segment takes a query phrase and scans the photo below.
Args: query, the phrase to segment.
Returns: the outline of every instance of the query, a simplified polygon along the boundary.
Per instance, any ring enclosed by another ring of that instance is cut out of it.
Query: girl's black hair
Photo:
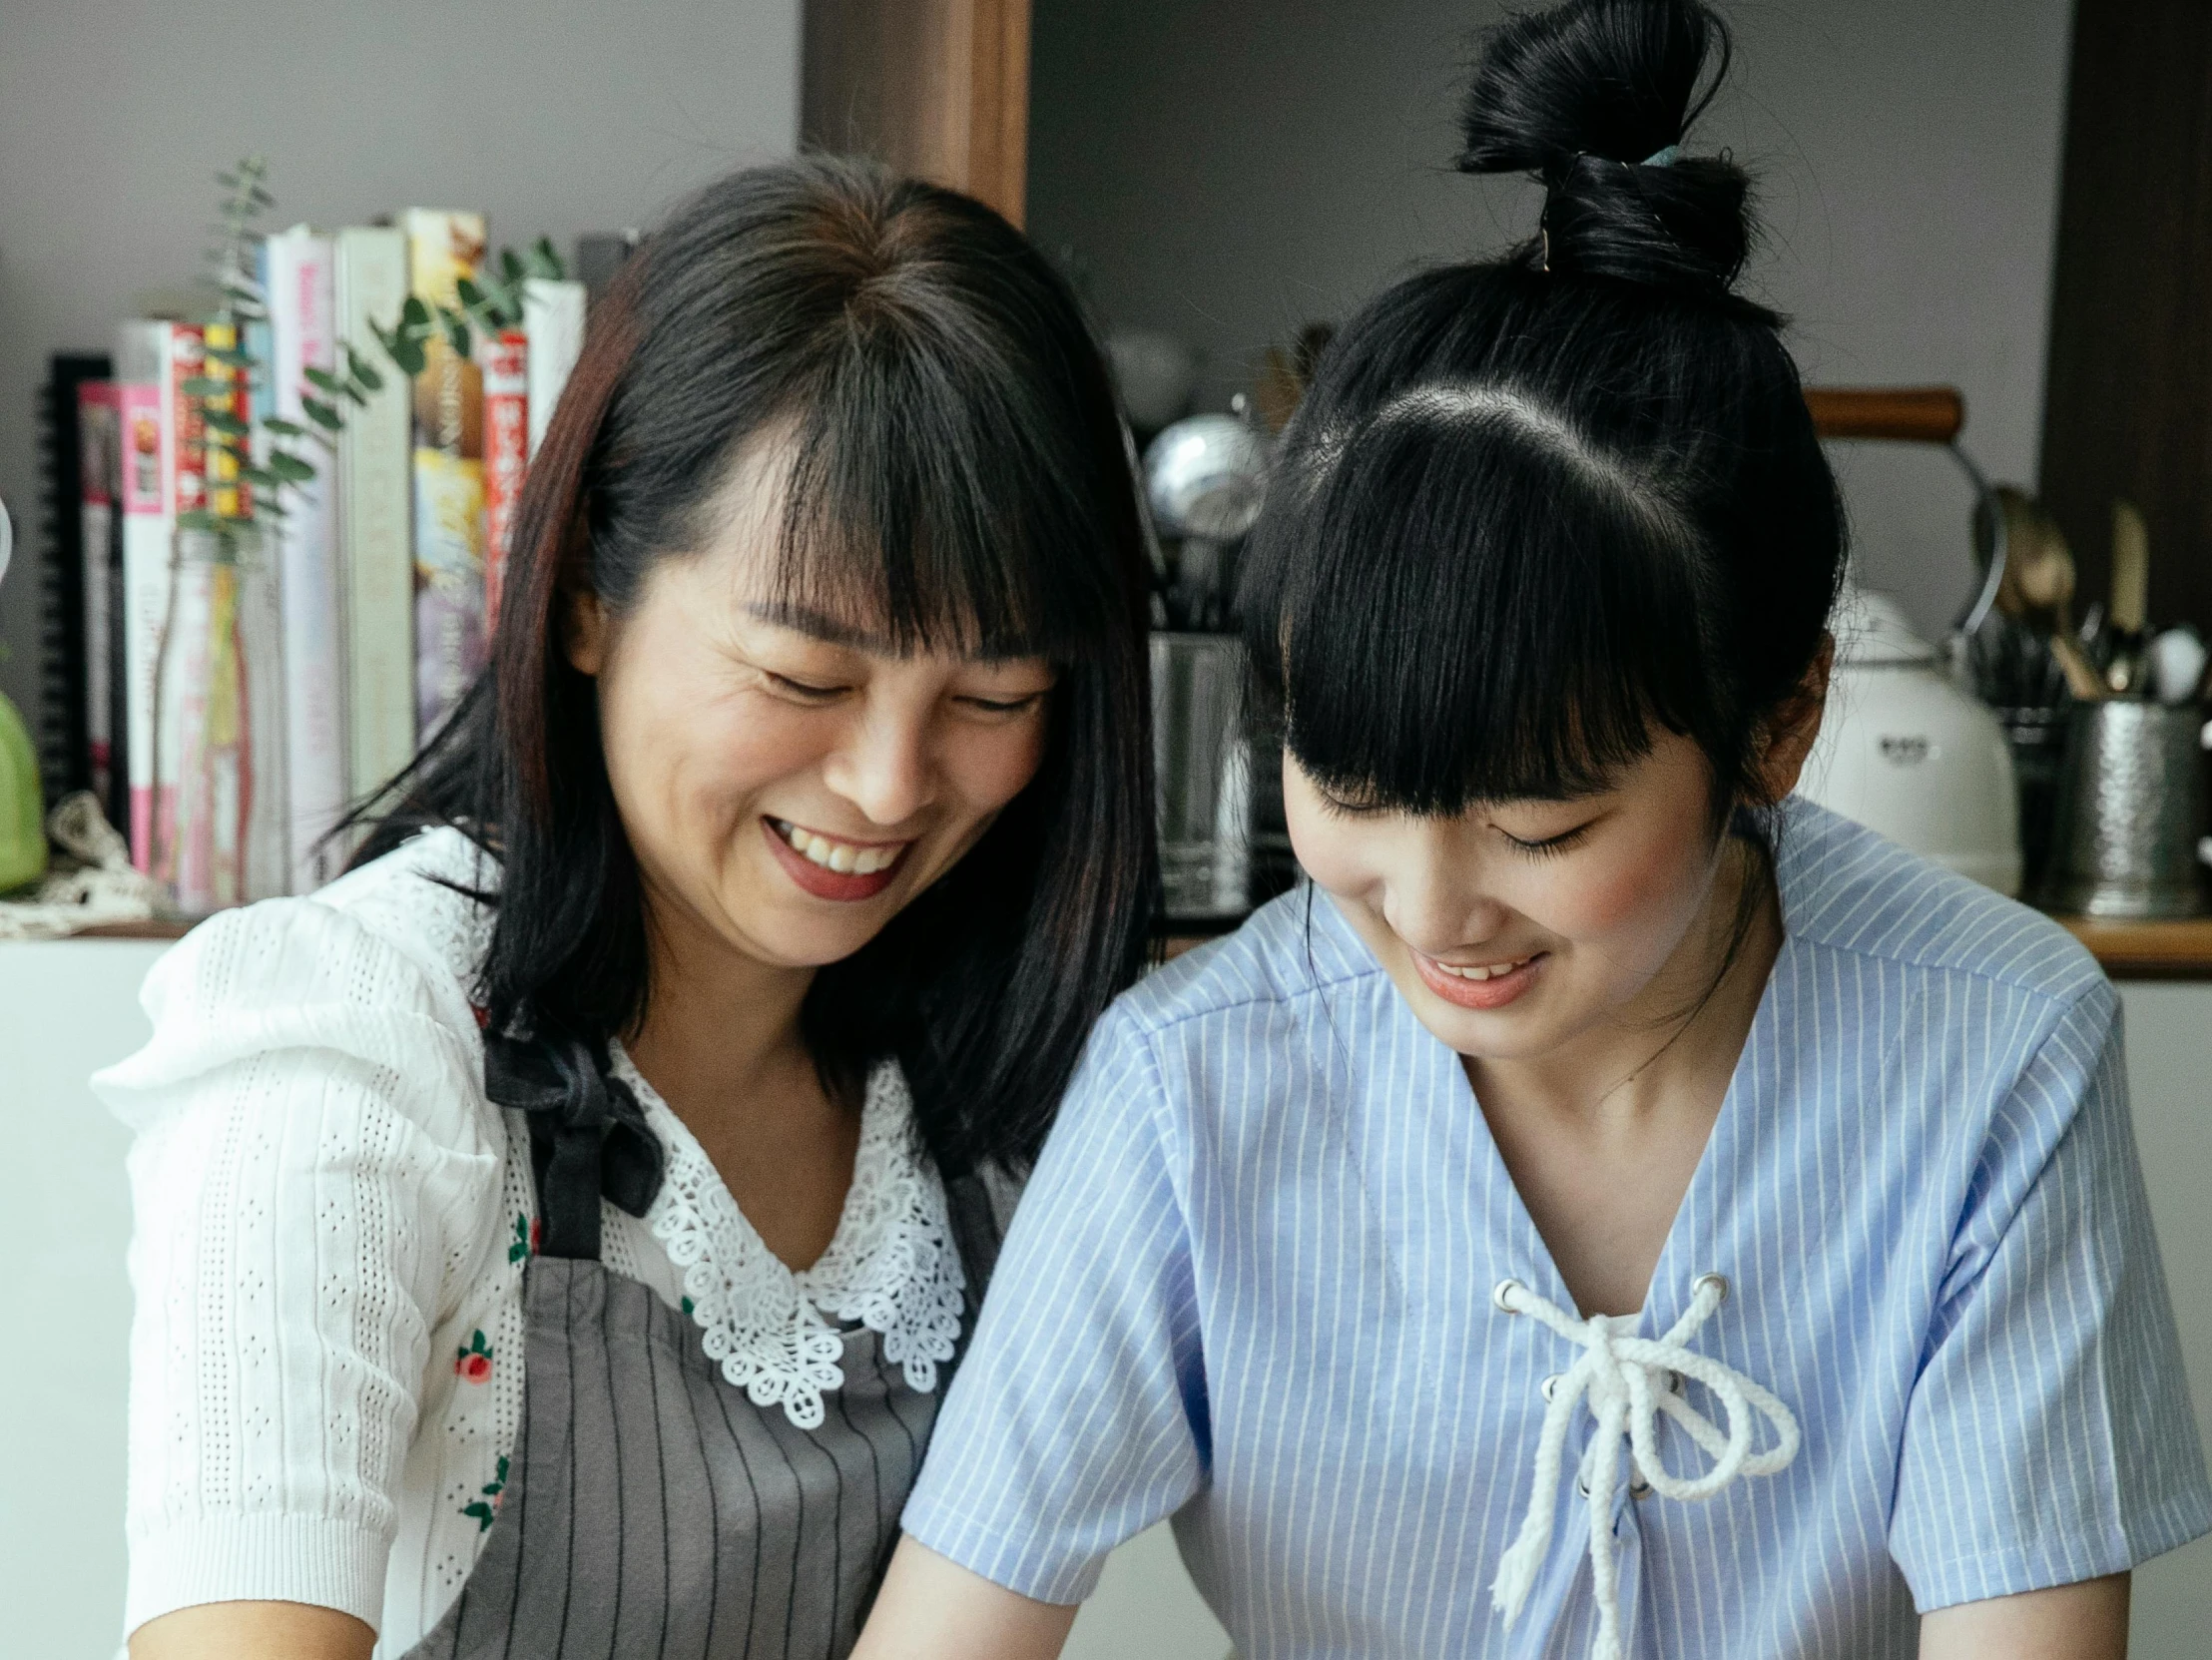
[[[842,1084],[883,1055],[903,1064],[923,1137],[947,1174],[1034,1155],[1092,1021],[1141,966],[1155,893],[1144,551],[1115,401],[1099,355],[1064,281],[1013,228],[976,201],[854,161],[809,158],[734,174],[691,198],[642,246],[591,318],[585,345],[524,485],[490,667],[445,727],[395,784],[356,861],[375,857],[427,823],[456,825],[498,854],[503,869],[479,996],[492,1029],[597,1043],[637,1028],[652,992],[640,880],[607,778],[593,681],[570,666],[561,643],[561,610],[582,589],[622,615],[660,559],[704,546],[740,455],[754,442],[777,445],[787,485],[779,575],[784,597],[909,647],[1049,657],[1058,668],[1047,754],[1037,776],[962,860],[853,956],[819,971],[801,1024],[826,1078]]]
[[[1654,724],[1693,739],[1712,763],[1716,830],[1739,805],[1761,805],[1754,773],[1763,726],[1797,691],[1820,650],[1846,554],[1842,510],[1775,315],[1731,290],[1751,241],[1747,175],[1727,159],[1676,152],[1727,67],[1729,38],[1721,19],[1695,0],[1576,0],[1513,19],[1487,35],[1464,106],[1462,171],[1532,173],[1547,189],[1539,235],[1497,260],[1431,270],[1391,286],[1338,333],[1282,443],[1240,596],[1259,707],[1280,719],[1291,754],[1330,793],[1378,807],[1441,816],[1483,801],[1583,795],[1649,749]]]

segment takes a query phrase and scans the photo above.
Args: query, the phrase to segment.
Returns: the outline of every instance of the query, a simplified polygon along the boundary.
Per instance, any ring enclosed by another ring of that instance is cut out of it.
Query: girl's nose
[[[1398,937],[1423,954],[1440,956],[1497,936],[1511,915],[1508,908],[1484,892],[1478,862],[1447,838],[1425,833],[1391,873],[1383,901],[1384,918]]]

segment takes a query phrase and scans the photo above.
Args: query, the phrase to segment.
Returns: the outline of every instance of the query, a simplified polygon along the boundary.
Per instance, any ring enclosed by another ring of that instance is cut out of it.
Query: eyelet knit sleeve
[[[126,1631],[177,1607],[231,1599],[279,1599],[331,1607],[377,1625],[395,1524],[394,1494],[420,1409],[433,1327],[499,1237],[500,1126],[480,1094],[480,1043],[461,988],[424,958],[317,898],[268,901],[206,922],[155,967],[142,996],[155,1030],[147,1048],[95,1079],[95,1090],[138,1134],[128,1162],[136,1216],[128,1266],[136,1300],[131,1345]]]

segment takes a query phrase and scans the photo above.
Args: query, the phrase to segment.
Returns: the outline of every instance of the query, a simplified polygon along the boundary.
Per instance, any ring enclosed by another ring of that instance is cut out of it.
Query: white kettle
[[[1887,594],[1849,590],[1832,623],[1838,649],[1823,726],[1799,787],[1799,793],[1909,848],[2008,895],[2017,895],[2022,877],[2016,783],[2005,733],[1990,709],[1951,683],[1937,649],[1915,635],[1897,602]]]

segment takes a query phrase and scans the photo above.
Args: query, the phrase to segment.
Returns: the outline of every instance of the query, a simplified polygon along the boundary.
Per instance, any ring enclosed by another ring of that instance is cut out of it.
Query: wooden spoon
[[[2074,698],[2088,700],[2108,695],[2102,680],[2081,650],[2073,634],[2069,607],[2076,588],[2076,568],[2060,531],[2040,505],[2012,486],[1999,486],[1993,491],[2005,516],[2006,568],[1995,599],[1996,608],[2042,632]]]

